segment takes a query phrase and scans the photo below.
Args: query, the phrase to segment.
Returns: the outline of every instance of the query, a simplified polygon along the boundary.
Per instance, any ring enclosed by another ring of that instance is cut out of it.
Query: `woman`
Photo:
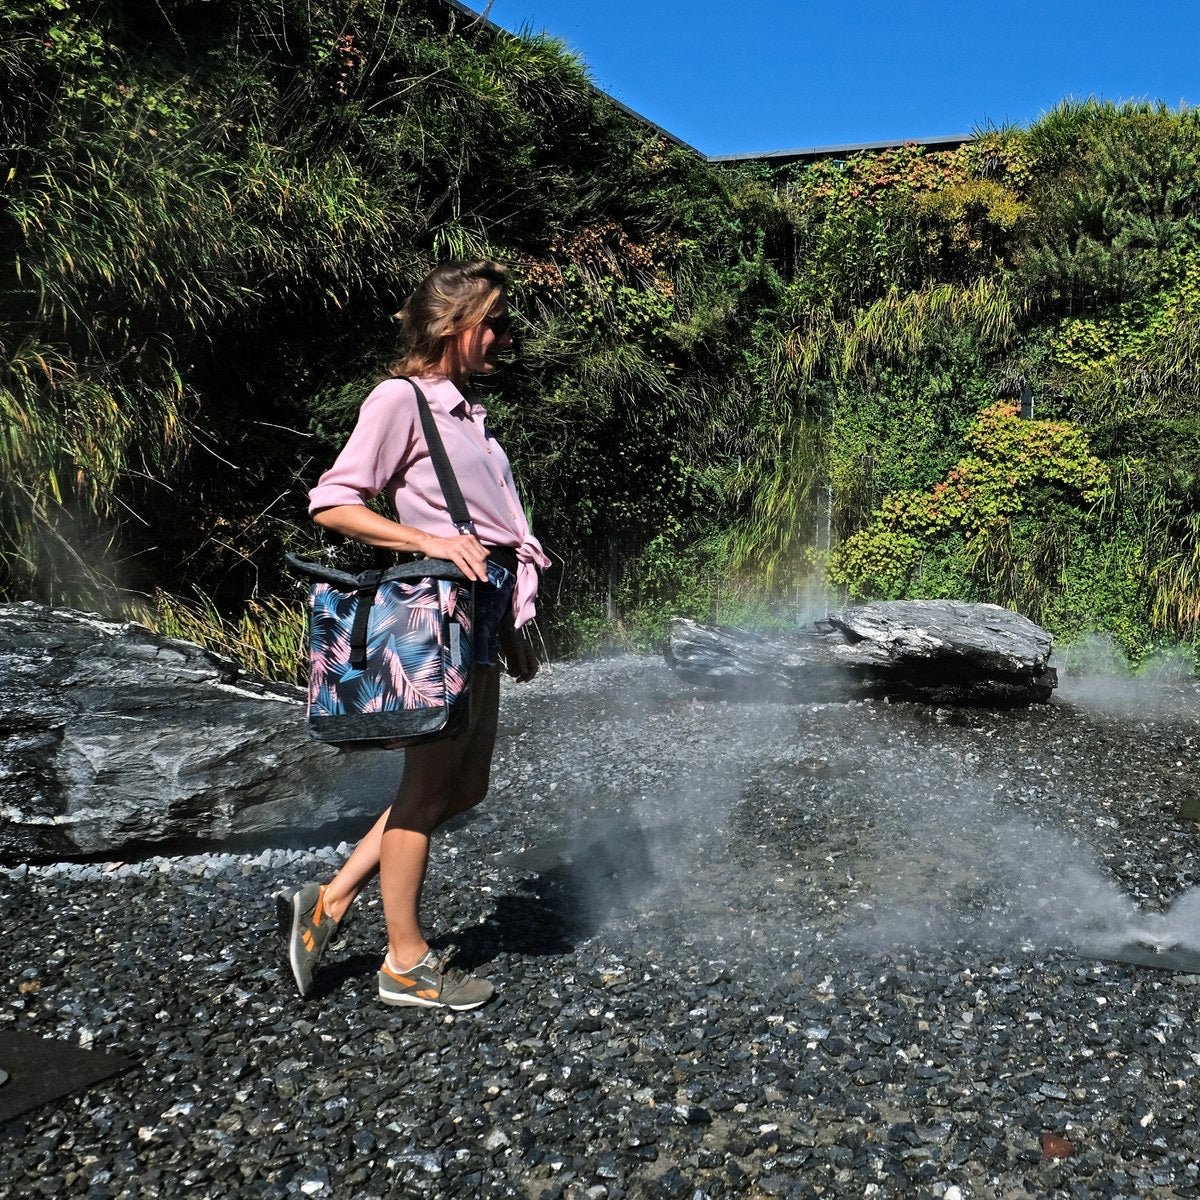
[[[407,748],[397,797],[327,886],[310,883],[278,898],[293,971],[302,996],[311,990],[314,970],[352,902],[378,870],[388,933],[388,952],[377,979],[380,998],[387,1004],[472,1009],[492,995],[491,983],[450,967],[431,951],[420,926],[419,905],[432,833],[447,820],[481,803],[487,791],[497,724],[500,676],[495,654],[501,649],[510,675],[523,682],[534,678],[539,662],[524,630],[534,611],[538,569],[549,564],[525,517],[505,454],[486,427],[484,408],[465,390],[470,376],[491,374],[511,341],[506,268],[491,261],[440,264],[418,287],[399,315],[406,353],[363,403],[355,430],[333,466],[310,493],[310,513],[320,526],[371,546],[453,561],[476,582],[476,653],[468,728],[455,738]],[[414,389],[406,376],[415,380],[426,396],[475,527],[475,535],[459,533],[450,518],[421,429]],[[394,520],[367,509],[365,500],[386,491],[397,515]]]

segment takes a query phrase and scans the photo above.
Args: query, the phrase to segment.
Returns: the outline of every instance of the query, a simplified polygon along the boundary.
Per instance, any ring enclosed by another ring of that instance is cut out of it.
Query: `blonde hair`
[[[507,293],[508,269],[498,262],[483,260],[442,262],[424,279],[395,316],[401,322],[402,356],[388,368],[392,377],[429,374],[439,369],[453,340],[461,333],[480,324]]]

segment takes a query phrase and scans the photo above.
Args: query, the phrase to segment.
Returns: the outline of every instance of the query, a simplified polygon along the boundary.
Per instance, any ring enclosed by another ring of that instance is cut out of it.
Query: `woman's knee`
[[[402,787],[391,807],[385,830],[403,828],[428,833],[443,819],[442,815],[452,799],[452,793],[447,789],[436,789],[406,790]]]
[[[481,783],[461,788],[456,796],[452,798],[445,812],[443,820],[470,810],[480,805],[488,794],[488,782],[485,778]]]

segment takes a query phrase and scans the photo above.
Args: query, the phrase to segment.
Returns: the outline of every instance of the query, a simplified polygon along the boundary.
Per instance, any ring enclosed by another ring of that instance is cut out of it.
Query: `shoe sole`
[[[301,887],[289,894],[281,892],[276,895],[277,913],[280,931],[287,944],[289,961],[300,996],[305,998],[311,988],[306,990],[302,981],[301,969],[298,964],[295,947],[298,940],[296,936],[296,927],[301,915],[298,905],[298,899]]]
[[[413,996],[386,993],[380,990],[378,994],[381,1001],[386,1004],[393,1006],[407,1006],[433,1008],[445,1008],[452,1011],[469,1011],[483,1006],[492,996],[470,1004],[455,1005],[436,1000],[428,1000]]]

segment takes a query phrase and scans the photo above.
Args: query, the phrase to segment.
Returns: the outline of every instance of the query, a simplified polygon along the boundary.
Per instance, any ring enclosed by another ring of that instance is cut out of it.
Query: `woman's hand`
[[[539,668],[539,661],[536,652],[523,629],[506,631],[501,637],[501,647],[505,660],[507,673],[519,682],[528,682],[534,678]]]
[[[440,537],[432,535],[424,535],[424,540],[419,549],[426,557],[446,560],[455,563],[468,578],[487,583],[487,568],[488,552],[475,536],[467,534],[450,537]]]

